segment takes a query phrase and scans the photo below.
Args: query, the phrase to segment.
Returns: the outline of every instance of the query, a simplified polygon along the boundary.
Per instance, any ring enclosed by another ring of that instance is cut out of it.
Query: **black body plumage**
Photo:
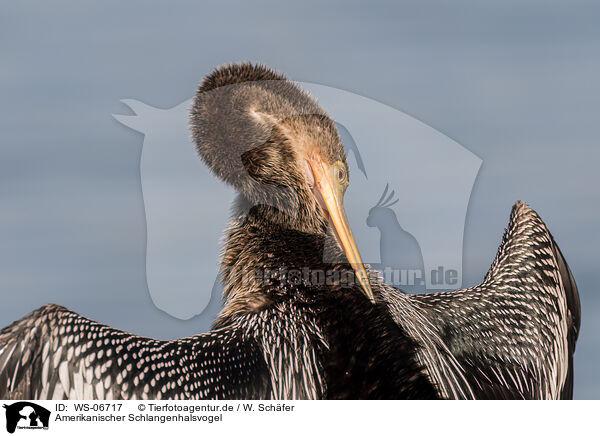
[[[375,304],[364,296],[338,243],[328,231],[328,223],[297,155],[317,153],[325,161],[347,166],[344,150],[332,120],[312,99],[284,77],[264,67],[242,64],[222,67],[207,77],[199,89],[191,114],[192,133],[201,157],[216,175],[238,190],[221,260],[226,304],[211,332],[173,341],[159,341],[128,334],[91,321],[55,304],[45,306],[0,331],[0,398],[157,398],[273,398],[567,398],[572,396],[572,358],[580,320],[579,300],[574,280],[555,242],[537,214],[520,202],[516,205],[498,255],[481,286],[453,292],[427,295],[408,295],[383,284],[374,273],[371,278]],[[311,273],[321,271],[336,272],[332,281],[314,281]]]
[[[262,308],[220,316],[215,331],[172,341],[159,341],[129,334],[92,321],[57,305],[46,305],[0,332],[0,397],[8,399],[215,399],[420,398],[438,398],[436,393],[416,359],[417,344],[388,316],[384,307],[371,305],[356,289],[337,287],[321,289],[302,283],[292,286],[287,279],[272,279],[270,285],[269,297]],[[305,244],[305,235],[295,232],[278,239],[262,238],[254,231],[267,232],[253,224],[253,211],[243,227],[248,239],[260,238],[261,245],[282,247]],[[285,253],[275,252],[278,266],[300,265],[297,257],[286,258]],[[305,258],[310,265],[315,259]]]

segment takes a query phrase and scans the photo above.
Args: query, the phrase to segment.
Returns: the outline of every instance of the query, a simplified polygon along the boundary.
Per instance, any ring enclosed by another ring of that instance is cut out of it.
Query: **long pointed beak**
[[[326,211],[335,236],[338,242],[343,250],[357,277],[364,294],[373,302],[375,302],[374,296],[359,252],[352,232],[348,222],[343,204],[343,196],[345,186],[342,186],[337,177],[337,172],[335,167],[330,167],[319,159],[309,161],[313,173],[315,192],[317,199],[324,211]]]

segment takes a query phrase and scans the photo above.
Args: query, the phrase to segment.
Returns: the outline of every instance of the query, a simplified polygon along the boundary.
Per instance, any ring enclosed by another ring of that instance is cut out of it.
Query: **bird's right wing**
[[[238,333],[241,329],[221,329],[188,338],[169,341],[160,341],[129,334],[92,321],[57,305],[46,305],[0,331],[0,399],[159,399],[246,398],[252,394],[266,396],[268,374],[262,353],[256,343]]]

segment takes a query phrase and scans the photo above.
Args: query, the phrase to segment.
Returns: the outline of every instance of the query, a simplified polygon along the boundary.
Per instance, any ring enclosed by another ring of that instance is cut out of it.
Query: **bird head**
[[[330,225],[337,241],[354,270],[365,295],[373,301],[373,294],[343,206],[343,197],[349,182],[349,170],[343,145],[334,122],[312,97],[282,75],[264,66],[244,63],[220,67],[206,77],[201,84],[195,97],[190,116],[192,136],[202,159],[216,176],[232,186],[253,205],[267,205],[280,212],[275,215],[280,223],[301,231],[313,233],[325,233]]]

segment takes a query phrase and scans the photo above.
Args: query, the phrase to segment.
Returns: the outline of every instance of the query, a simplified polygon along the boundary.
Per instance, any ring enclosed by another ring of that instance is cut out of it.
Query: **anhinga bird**
[[[440,397],[418,360],[419,345],[390,315],[385,305],[376,304],[342,207],[342,195],[348,183],[348,170],[343,146],[333,122],[311,97],[285,78],[265,68],[245,64],[222,67],[203,80],[191,112],[191,128],[200,156],[216,176],[233,186],[239,193],[226,237],[221,263],[226,303],[212,331],[183,339],[160,341],[129,334],[95,322],[57,305],[46,305],[0,331],[0,398],[63,399],[151,399],[414,398],[436,398]],[[334,226],[334,236],[327,232],[330,220]],[[322,273],[327,275],[326,280],[316,279]]]
[[[192,131],[200,156],[216,175],[239,191],[221,259],[226,304],[211,333],[167,342],[138,337],[98,324],[57,306],[45,306],[0,332],[0,397],[65,398],[571,398],[574,373],[572,359],[580,323],[580,307],[576,285],[562,254],[539,216],[521,202],[516,204],[498,254],[482,285],[467,289],[427,295],[409,295],[382,283],[379,277],[363,265],[343,208],[343,195],[348,183],[348,167],[344,150],[332,119],[307,95],[281,75],[261,66],[239,64],[220,68],[206,78],[198,91],[191,114]]]
[[[320,259],[328,259],[336,270],[344,270],[348,261],[365,296],[392,316],[396,323],[415,343],[414,354],[439,398],[503,398],[546,399],[573,398],[573,356],[581,319],[579,296],[573,276],[559,248],[538,214],[521,202],[516,203],[510,216],[509,224],[495,259],[482,284],[462,290],[424,295],[409,295],[382,283],[378,275],[363,265],[343,209],[343,196],[348,183],[348,165],[338,134],[326,113],[282,76],[263,67],[244,64],[225,68],[205,81],[205,88],[213,91],[197,99],[192,115],[194,137],[202,157],[217,175],[242,192],[230,229],[222,265],[229,305],[221,319],[249,307],[263,307],[266,303],[258,285],[248,280],[248,269],[302,264],[313,270],[326,267]],[[328,222],[338,244],[320,245]],[[330,383],[331,390],[354,385],[342,377],[340,383]],[[371,355],[368,362],[379,361],[378,355]],[[226,125],[227,129],[214,129],[219,124]],[[359,316],[351,322],[362,324]],[[348,327],[339,324],[339,332]],[[279,156],[275,165],[273,155]]]

